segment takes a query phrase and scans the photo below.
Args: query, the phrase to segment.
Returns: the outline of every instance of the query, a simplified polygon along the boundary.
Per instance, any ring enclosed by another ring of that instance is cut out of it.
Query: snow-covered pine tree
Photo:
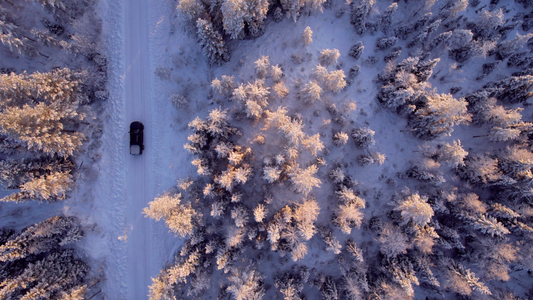
[[[239,205],[235,207],[234,207],[231,212],[231,218],[235,221],[235,225],[238,227],[243,227],[247,224],[248,220],[248,216],[249,214],[246,207],[243,205]]]
[[[313,41],[312,36],[313,33],[310,27],[308,26],[307,26],[304,31],[302,35],[302,40],[305,46],[308,46]]]
[[[336,70],[329,73],[324,83],[326,90],[336,93],[340,92],[343,88],[345,88],[347,84],[345,79],[345,75],[343,70]]]
[[[314,176],[318,170],[318,168],[316,165],[312,165],[305,169],[301,169],[298,164],[289,167],[288,174],[294,186],[295,191],[299,193],[307,194],[311,191],[313,187],[320,187],[321,180],[315,177]]]
[[[22,108],[16,107],[7,107],[0,115],[0,130],[5,133],[28,144],[28,149],[34,149],[41,150],[50,154],[57,154],[61,156],[71,156],[82,144],[83,134],[79,132],[69,132],[65,130],[63,122],[69,119],[76,119],[77,111],[58,111],[53,106],[49,106],[44,103],[39,103],[32,107],[26,103]]]
[[[458,100],[449,94],[437,94],[433,95],[428,95],[425,107],[419,109],[415,112],[414,117],[410,119],[409,124],[415,133],[417,137],[424,139],[432,139],[444,135],[449,135],[453,130],[453,126],[470,122],[471,120],[471,116],[467,111],[467,102],[463,99]]]
[[[321,96],[323,91],[318,82],[312,80],[302,88],[299,92],[299,98],[304,100],[307,104],[313,104],[321,99]]]
[[[181,194],[171,194],[167,193],[160,196],[149,202],[149,207],[143,209],[143,214],[146,216],[156,220],[157,221],[163,219],[170,230],[177,235],[183,237],[191,235],[196,227],[196,219],[202,215],[194,210],[190,204],[181,204],[182,200]]]
[[[254,220],[259,223],[262,223],[266,216],[267,210],[263,204],[258,204],[254,210],[253,212],[254,216]]]
[[[18,159],[20,160],[9,159],[0,161],[0,182],[4,187],[6,189],[18,189],[25,183],[30,181],[41,175],[57,172],[66,172],[74,166],[74,162],[71,158],[57,157],[51,157],[47,156],[45,157],[41,157]]]
[[[453,167],[456,168],[460,166],[464,165],[464,160],[469,153],[463,149],[460,140],[456,140],[451,144],[447,143],[441,144],[437,152],[438,158],[436,158],[440,161],[444,161],[448,163]]]
[[[269,57],[267,56],[263,56],[256,61],[255,62],[255,71],[258,78],[264,78],[268,73],[269,67],[270,69],[270,64]]]
[[[270,4],[270,2],[266,0],[248,0],[245,5],[246,11],[244,18],[245,23],[247,27],[248,31],[253,38],[257,37],[263,34],[264,28],[264,21],[266,18]]]
[[[424,226],[430,222],[434,214],[432,207],[427,203],[428,198],[424,196],[421,196],[417,193],[413,193],[408,196],[403,198],[394,209],[396,211],[400,211],[402,217],[402,221],[401,225],[405,225],[411,222],[415,225],[420,226]]]
[[[338,49],[325,49],[321,51],[321,55],[318,58],[319,63],[323,66],[329,66],[333,64],[336,64],[339,57],[340,57],[340,53]]]
[[[288,95],[289,93],[289,91],[284,82],[280,81],[275,84],[272,89],[278,98],[281,99]]]
[[[227,49],[224,41],[221,34],[214,29],[212,24],[210,21],[199,18],[196,22],[198,36],[200,41],[199,42],[205,54],[209,59],[211,64],[219,64],[230,60],[230,55]],[[227,0],[230,1],[239,1],[237,0]]]
[[[346,144],[349,138],[347,133],[343,132],[344,131],[340,131],[338,132],[337,132],[332,136],[333,144],[338,147],[342,146]]]
[[[234,76],[221,75],[221,80],[217,78],[216,78],[211,82],[211,86],[215,92],[219,93],[220,94],[225,95],[231,92],[232,92],[235,87]]]
[[[304,285],[301,278],[297,275],[295,275],[290,272],[286,272],[276,276],[275,280],[274,278],[275,285],[278,290],[282,295],[284,300],[293,300],[300,299],[300,293],[302,292]]]
[[[272,78],[274,82],[278,83],[284,75],[283,72],[282,68],[278,65],[272,65],[270,69],[270,75]]]

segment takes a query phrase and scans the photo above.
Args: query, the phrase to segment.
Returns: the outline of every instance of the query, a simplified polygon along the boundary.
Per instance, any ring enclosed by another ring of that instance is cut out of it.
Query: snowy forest
[[[142,211],[128,221],[127,177],[110,166],[115,160],[124,170],[127,153],[127,129],[131,121],[120,114],[136,105],[127,101],[120,83],[128,74],[120,53],[133,44],[121,44],[122,34],[112,35],[111,24],[125,31],[112,11],[128,0],[0,0],[0,234],[0,299],[129,299],[123,290],[134,290],[127,274],[135,264],[151,282],[144,282],[148,295],[133,294],[134,299],[273,299],[376,300],[409,299],[533,299],[533,0],[146,0],[151,16],[149,28],[150,57],[136,58],[150,64],[149,84],[155,117],[145,123],[146,152],[134,161],[150,166]],[[135,231],[138,218],[148,223],[153,250],[136,257]],[[158,273],[152,272],[149,264],[156,265]]]
[[[106,57],[99,53],[101,22],[95,10],[95,1],[74,1],[0,1],[0,182],[5,192],[0,200],[1,225],[0,232],[0,299],[87,299],[98,291],[101,274],[97,268],[91,268],[89,259],[75,246],[84,236],[85,229],[78,217],[64,213],[60,203],[68,200],[78,184],[84,182],[90,172],[90,165],[98,160],[99,139],[103,124],[96,116],[106,99]]]
[[[167,94],[175,108],[192,116],[179,124],[189,133],[184,146],[195,172],[178,179],[178,184],[155,198],[143,212],[147,217],[163,222],[183,245],[150,285],[150,299],[453,299],[533,299],[533,236],[532,151],[533,124],[530,98],[533,94],[533,4],[529,1],[429,0],[371,1],[228,0],[222,1],[178,0],[175,23],[197,41],[210,66],[209,80],[200,86],[210,92],[201,99],[193,84]],[[173,58],[174,68],[158,66],[155,75],[170,85],[187,78],[186,49]],[[205,101],[213,106],[205,112]]]

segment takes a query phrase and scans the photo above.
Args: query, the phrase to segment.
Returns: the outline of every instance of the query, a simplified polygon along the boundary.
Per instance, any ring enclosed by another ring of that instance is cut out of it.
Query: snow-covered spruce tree
[[[488,38],[493,32],[493,30],[504,24],[504,18],[503,11],[501,8],[492,11],[492,12],[483,9],[479,14],[476,21],[476,33],[480,35],[485,38]]]
[[[312,43],[313,40],[312,37],[313,32],[309,26],[307,26],[304,31],[302,35],[302,40],[305,46],[307,46]]]
[[[268,73],[269,67],[270,69],[270,64],[269,57],[267,56],[263,56],[256,61],[255,62],[255,68],[256,76],[259,78],[265,78]]]
[[[75,294],[82,294],[80,300],[84,297],[83,292],[85,288],[83,284],[84,279],[89,270],[89,266],[86,263],[75,257],[74,250],[58,250],[40,259],[24,265],[23,269],[19,271],[17,275],[4,279],[0,288],[0,294],[7,299],[68,299],[64,295]]]
[[[353,130],[351,135],[354,140],[357,147],[363,149],[365,149],[375,144],[375,140],[373,138],[375,132],[369,128],[365,127],[359,127]]]
[[[427,203],[428,198],[424,196],[421,196],[417,193],[412,193],[400,200],[398,204],[394,209],[396,211],[400,211],[402,219],[401,225],[405,225],[409,223],[422,227],[429,223],[434,214],[432,207]]]
[[[417,277],[412,263],[407,257],[403,256],[397,256],[395,257],[388,257],[384,258],[382,263],[385,270],[389,273],[392,278],[392,280],[400,285],[405,293],[411,297],[414,297],[414,292],[413,285],[420,285]]]
[[[266,292],[263,280],[263,276],[256,270],[255,270],[250,267],[245,268],[247,269],[234,270],[233,274],[229,277],[231,284],[227,289],[233,296],[237,300],[261,300],[264,296]]]
[[[201,215],[200,213],[193,209],[189,203],[185,204],[181,204],[182,201],[181,194],[171,194],[167,193],[160,196],[149,202],[149,207],[143,209],[143,213],[146,216],[156,220],[157,221],[163,219],[170,230],[175,234],[183,237],[191,235],[197,226],[196,221]]]
[[[466,9],[468,5],[468,0],[452,0],[448,2],[444,8],[446,10],[443,12],[454,18],[455,18],[458,14]]]
[[[304,283],[302,279],[298,274],[294,274],[290,272],[285,272],[285,273],[277,275],[274,280],[276,288],[277,288],[278,292],[282,294],[284,300],[291,300],[300,299],[300,294],[304,287]]]
[[[361,56],[364,49],[364,45],[362,41],[360,41],[356,43],[351,47],[349,53],[347,54],[355,59],[359,59]]]
[[[382,15],[380,24],[382,32],[386,33],[392,28],[390,28],[392,24],[392,20],[396,11],[398,7],[398,3],[392,3]]]
[[[376,48],[379,50],[385,50],[395,45],[398,39],[395,37],[381,37],[383,38],[378,38],[376,42]]]
[[[511,233],[504,225],[495,218],[490,216],[482,215],[476,218],[466,219],[466,221],[472,225],[476,229],[483,233],[491,235],[492,237],[497,236],[501,237],[507,234]]]
[[[443,266],[447,269],[447,279],[446,286],[453,291],[461,295],[469,296],[474,292],[481,295],[492,295],[492,294],[487,286],[477,278],[476,274],[471,271],[467,269],[461,264],[455,261],[449,259],[444,262]]]
[[[489,157],[488,155],[470,153],[464,160],[464,166],[460,166],[457,170],[458,175],[462,178],[471,182],[475,184],[486,184],[493,183],[499,179],[502,175],[499,170],[498,165],[498,159]]]
[[[342,246],[337,238],[333,233],[329,226],[321,226],[318,230],[320,236],[325,243],[326,248],[325,249],[328,253],[332,253],[336,255],[340,254],[341,252]]]
[[[56,172],[36,178],[24,183],[20,187],[21,191],[4,197],[0,201],[7,202],[21,202],[31,200],[54,202],[60,200],[64,200],[68,195],[74,183],[72,176],[69,171],[64,172]]]
[[[78,240],[83,236],[83,232],[79,224],[79,220],[74,217],[70,217],[56,216],[31,226],[27,228],[15,237],[13,237],[4,244],[0,246],[0,262],[14,261],[25,258],[31,255],[37,255],[42,253],[46,253],[59,248],[62,246],[67,245]]]
[[[41,176],[57,172],[68,172],[75,164],[72,158],[58,157],[54,157],[44,156],[46,157],[25,158],[16,160],[10,159],[0,161],[0,182],[5,189],[19,189],[23,184]]]
[[[230,60],[230,55],[223,40],[222,35],[214,29],[212,24],[210,21],[198,18],[196,22],[200,46],[201,46],[204,53],[209,59],[211,64],[221,64],[222,62],[226,62]]]
[[[442,172],[439,170],[440,164],[434,160],[430,158],[423,158],[415,162],[412,168],[407,171],[407,176],[435,185],[440,185],[446,181],[443,176]]]
[[[351,10],[351,14],[350,23],[355,26],[355,30],[358,35],[362,35],[366,30],[366,20],[372,8],[375,3],[375,0],[363,0],[361,1],[352,1],[350,4]]]
[[[321,180],[315,177],[314,176],[318,170],[318,168],[316,165],[312,165],[305,169],[301,169],[298,164],[296,164],[289,167],[288,174],[290,178],[296,192],[300,193],[307,194],[315,187],[320,187]]]
[[[533,95],[533,75],[526,75],[524,76],[514,76],[508,77],[500,81],[486,85],[485,88],[496,88],[500,89],[496,91],[496,98],[504,102],[513,103],[517,103],[524,102]]]
[[[408,242],[408,238],[403,234],[399,228],[389,223],[387,223],[383,228],[380,233],[378,240],[380,243],[380,251],[387,257],[394,257],[400,254],[405,254],[410,247],[410,245]]]
[[[202,2],[198,0],[179,0],[177,8],[180,14],[188,20],[191,21],[197,20],[204,12],[205,14],[205,9]]]
[[[453,126],[470,122],[471,120],[471,116],[467,111],[467,102],[463,99],[458,100],[449,94],[436,94],[434,95],[428,95],[425,106],[415,111],[412,118],[409,121],[409,125],[413,130],[416,136],[423,139],[433,139],[437,137],[450,134],[453,130]]]
[[[512,55],[513,54],[525,45],[530,38],[533,37],[533,33],[525,34],[527,35],[521,35],[517,32],[517,37],[511,40],[508,40],[498,45],[495,51],[496,53],[496,57],[500,60],[502,60]]]
[[[513,178],[517,180],[528,180],[531,176],[531,169],[533,165],[533,153],[528,150],[527,148],[523,148],[515,145],[515,146],[507,148],[504,154],[500,156],[500,166],[502,170],[508,175]]]
[[[319,63],[323,66],[329,66],[333,64],[336,64],[339,57],[340,57],[340,53],[338,49],[325,49],[321,51],[321,55],[318,58]]]
[[[244,20],[246,13],[246,1],[242,0],[224,0],[221,5],[221,10],[223,17],[223,25],[225,33],[229,35],[232,39],[236,39],[243,38],[244,34],[243,30],[245,25]]]

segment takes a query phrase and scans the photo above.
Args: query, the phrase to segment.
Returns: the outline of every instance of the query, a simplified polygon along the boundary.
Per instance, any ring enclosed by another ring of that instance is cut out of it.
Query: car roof
[[[138,121],[135,121],[130,124],[130,129],[143,129],[144,127],[142,123]]]

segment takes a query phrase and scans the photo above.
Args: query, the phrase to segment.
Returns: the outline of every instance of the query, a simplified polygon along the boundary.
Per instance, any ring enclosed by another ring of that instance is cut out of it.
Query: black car
[[[141,155],[143,150],[144,150],[143,139],[143,134],[144,126],[141,122],[135,121],[130,124],[130,154],[133,155]]]

